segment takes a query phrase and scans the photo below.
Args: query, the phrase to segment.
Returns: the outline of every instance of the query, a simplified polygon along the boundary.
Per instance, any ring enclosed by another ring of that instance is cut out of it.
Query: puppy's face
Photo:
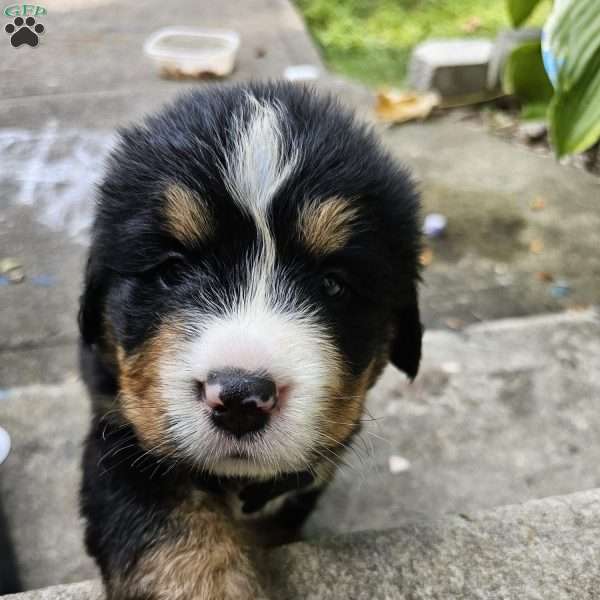
[[[320,461],[333,461],[359,424],[365,394],[389,358],[412,377],[417,373],[421,332],[416,301],[418,234],[415,197],[403,173],[379,150],[373,138],[330,102],[319,100],[302,89],[285,86],[224,89],[190,96],[141,127],[124,133],[102,186],[82,310],[83,336],[113,369],[118,383],[120,409],[146,447],[156,454],[174,457],[215,474],[264,477],[299,470]]]

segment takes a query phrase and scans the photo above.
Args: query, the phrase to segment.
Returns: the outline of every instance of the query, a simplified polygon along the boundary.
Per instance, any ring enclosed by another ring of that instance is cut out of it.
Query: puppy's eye
[[[156,272],[158,280],[162,286],[168,289],[180,284],[184,279],[187,264],[183,256],[177,254],[173,254],[167,256],[158,266]]]
[[[343,282],[336,276],[332,274],[328,274],[322,278],[322,289],[325,295],[331,298],[337,298],[341,297],[344,293],[346,288]]]

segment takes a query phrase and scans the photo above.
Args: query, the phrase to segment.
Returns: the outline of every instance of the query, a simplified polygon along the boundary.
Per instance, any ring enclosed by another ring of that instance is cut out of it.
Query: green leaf
[[[600,139],[600,48],[591,60],[575,85],[566,90],[558,89],[550,106],[550,126],[551,136],[557,152],[559,156],[582,152],[590,147]]]
[[[589,62],[600,48],[600,11],[597,0],[566,0],[559,4],[549,19],[547,28],[550,39],[550,49],[561,66],[559,74],[559,86],[563,89],[567,89],[576,84]]]
[[[551,51],[559,65],[558,81],[555,97],[550,106],[550,121],[552,138],[559,156],[584,151],[600,139],[600,11],[598,7],[598,0],[561,0],[556,5],[547,25]]]
[[[517,27],[524,23],[534,10],[541,0],[507,0],[507,5],[509,16],[513,26]]]
[[[553,95],[553,89],[544,68],[542,59],[541,44],[538,40],[524,43],[516,47],[508,57],[503,74],[503,87],[505,92],[516,96],[524,103],[548,103]]]

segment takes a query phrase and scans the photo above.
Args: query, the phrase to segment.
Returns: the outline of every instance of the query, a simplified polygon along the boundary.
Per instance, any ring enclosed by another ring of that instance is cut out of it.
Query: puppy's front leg
[[[256,576],[239,538],[220,508],[203,494],[204,498],[186,501],[175,508],[169,516],[157,541],[144,549],[133,567],[126,573],[114,573],[108,581],[109,599],[114,600],[128,598],[148,598],[154,600],[225,600],[256,599],[260,594]]]
[[[102,465],[96,469],[99,453],[94,450],[94,441],[88,440],[82,492],[82,511],[87,520],[86,541],[90,553],[96,558],[101,569],[109,600],[239,600],[264,598],[240,532],[220,502],[208,494],[190,489],[174,478],[146,477],[121,466],[108,470]]]

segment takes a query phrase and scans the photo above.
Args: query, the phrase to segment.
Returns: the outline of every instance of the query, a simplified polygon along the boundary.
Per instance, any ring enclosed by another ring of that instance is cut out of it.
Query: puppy
[[[262,597],[265,589],[260,571],[259,544],[292,539],[339,463],[342,452],[358,429],[366,394],[389,360],[413,379],[419,366],[422,333],[417,302],[419,236],[418,199],[407,175],[380,146],[372,133],[331,99],[292,84],[270,83],[195,90],[140,125],[124,130],[109,160],[99,194],[80,312],[82,372],[93,402],[93,418],[84,453],[81,509],[86,522],[86,545],[100,567],[109,600],[241,599]]]

